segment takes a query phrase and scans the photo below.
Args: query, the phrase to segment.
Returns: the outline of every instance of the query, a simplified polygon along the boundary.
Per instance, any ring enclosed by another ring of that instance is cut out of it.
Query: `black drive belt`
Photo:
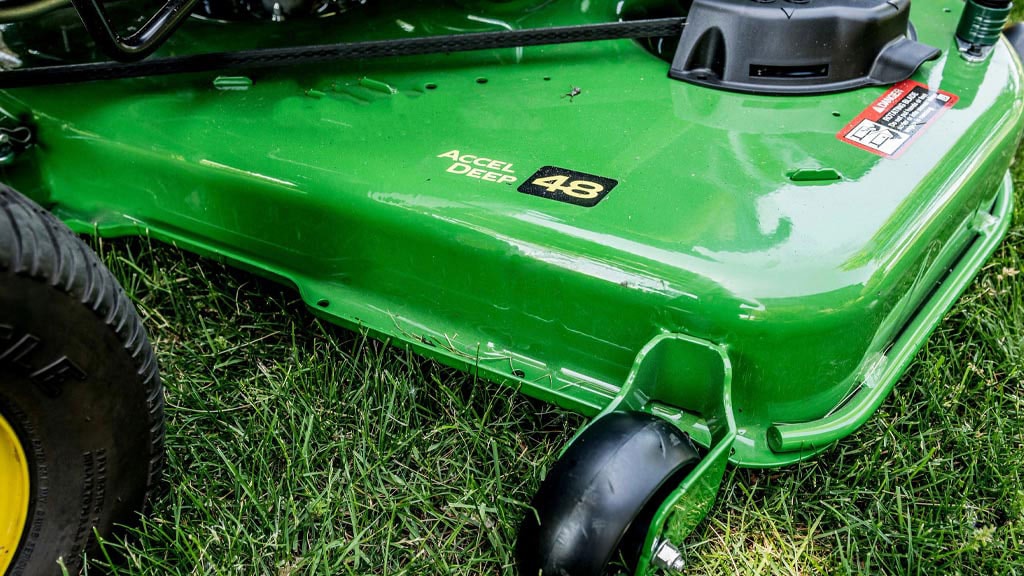
[[[131,63],[101,62],[26,68],[0,72],[0,88],[7,88],[85,82],[89,81],[225,70],[239,70],[326,62],[479,50],[632,38],[679,37],[685,24],[685,17],[655,19],[531,29],[473,33],[390,40],[385,40],[201,54],[156,58]]]

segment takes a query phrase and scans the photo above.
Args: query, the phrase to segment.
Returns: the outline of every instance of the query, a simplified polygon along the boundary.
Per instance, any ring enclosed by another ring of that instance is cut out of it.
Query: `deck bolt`
[[[681,572],[686,564],[681,551],[667,539],[659,542],[655,553],[652,559],[652,563],[655,567],[675,572]]]

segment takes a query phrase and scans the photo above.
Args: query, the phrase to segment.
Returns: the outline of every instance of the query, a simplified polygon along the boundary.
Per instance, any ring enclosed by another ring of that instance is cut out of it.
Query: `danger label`
[[[837,135],[839,139],[865,150],[886,157],[895,157],[908,148],[911,142],[945,111],[957,102],[958,97],[948,92],[931,89],[925,85],[911,80],[906,80],[895,85],[843,128]]]

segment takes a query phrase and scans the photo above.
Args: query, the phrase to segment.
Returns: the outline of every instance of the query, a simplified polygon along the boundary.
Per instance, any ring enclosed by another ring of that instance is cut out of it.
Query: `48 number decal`
[[[572,180],[567,186],[566,184],[570,177],[564,176],[551,176],[535,179],[530,183],[546,188],[549,193],[556,193],[560,192],[567,195],[582,199],[589,199],[596,198],[604,189],[603,185],[587,180]]]
[[[519,192],[586,207],[592,207],[602,200],[617,184],[616,180],[599,176],[551,166],[544,166],[517,188]]]

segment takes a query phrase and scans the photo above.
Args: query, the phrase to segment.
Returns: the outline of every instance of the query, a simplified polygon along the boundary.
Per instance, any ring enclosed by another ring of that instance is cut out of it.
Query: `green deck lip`
[[[1014,193],[1011,175],[1007,172],[1000,187],[991,214],[980,212],[983,222],[977,228],[979,236],[953,268],[942,284],[908,324],[901,336],[883,356],[881,371],[870,385],[863,385],[860,391],[841,407],[820,419],[803,423],[775,424],[768,429],[769,444],[774,452],[784,453],[819,450],[850,434],[867,421],[887,397],[909,364],[948,311],[972,281],[1005,237],[1011,222]]]

